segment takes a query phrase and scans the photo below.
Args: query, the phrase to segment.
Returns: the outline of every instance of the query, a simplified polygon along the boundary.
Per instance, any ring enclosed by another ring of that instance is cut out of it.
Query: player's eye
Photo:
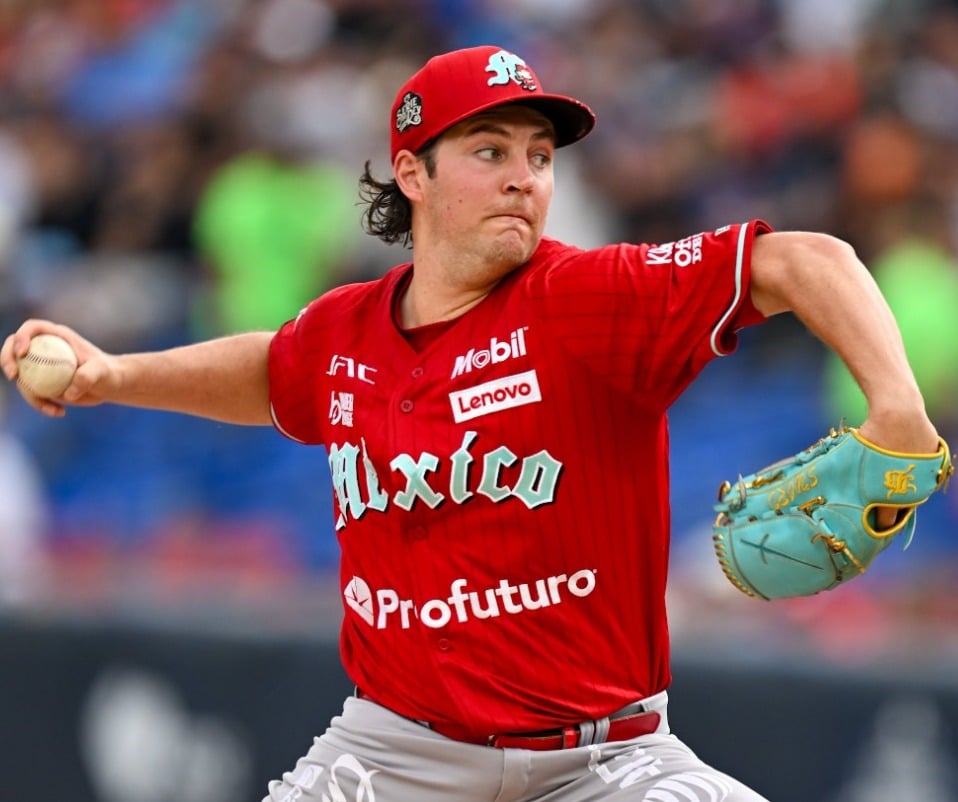
[[[543,152],[539,152],[531,155],[531,161],[536,168],[543,169],[549,166],[552,161],[552,157],[551,153]]]
[[[485,146],[477,150],[476,153],[481,157],[488,160],[494,160],[502,158],[503,153],[498,147],[492,146]]]

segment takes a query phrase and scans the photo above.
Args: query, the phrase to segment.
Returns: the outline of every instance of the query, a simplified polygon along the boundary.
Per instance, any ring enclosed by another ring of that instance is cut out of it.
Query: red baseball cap
[[[595,115],[587,105],[573,98],[562,95],[545,93],[532,69],[518,56],[497,46],[480,46],[453,51],[433,57],[400,88],[392,107],[391,128],[391,157],[393,161],[400,150],[407,149],[415,153],[424,145],[454,125],[482,111],[509,103],[520,103],[534,107],[546,116],[555,126],[557,147],[570,144],[589,134],[595,123]]]

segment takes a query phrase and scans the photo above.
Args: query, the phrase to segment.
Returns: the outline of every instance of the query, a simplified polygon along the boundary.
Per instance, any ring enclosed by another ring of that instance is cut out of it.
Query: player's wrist
[[[891,425],[898,423],[910,424],[915,421],[923,420],[928,421],[924,399],[916,384],[910,382],[899,386],[888,387],[866,394],[866,399],[869,419]]]
[[[937,431],[927,414],[923,403],[909,407],[870,407],[868,417],[859,428],[860,434],[876,445],[883,448],[908,453],[930,453],[936,451],[939,443]]]

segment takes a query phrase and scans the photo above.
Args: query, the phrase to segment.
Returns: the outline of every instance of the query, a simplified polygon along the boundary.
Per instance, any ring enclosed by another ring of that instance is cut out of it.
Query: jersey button
[[[404,413],[409,413],[413,411],[414,405],[413,400],[405,399],[400,402],[399,409]]]
[[[411,372],[411,376],[416,379],[421,378],[424,374],[424,369],[421,367],[415,367]]]
[[[438,649],[443,652],[448,652],[452,650],[452,645],[449,639],[445,638],[438,639],[437,645]]]

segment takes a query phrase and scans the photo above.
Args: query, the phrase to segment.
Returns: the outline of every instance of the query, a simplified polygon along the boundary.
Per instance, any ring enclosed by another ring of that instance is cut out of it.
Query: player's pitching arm
[[[38,411],[53,417],[63,416],[66,405],[89,406],[108,403],[178,412],[237,424],[270,425],[267,361],[272,332],[245,333],[162,351],[117,355],[106,353],[68,327],[41,320],[29,320],[6,339],[0,351],[0,367],[9,381],[17,381],[17,359],[27,353],[31,338],[42,333],[55,334],[66,339],[76,353],[78,367],[70,385],[58,399],[42,399],[18,384],[21,394]]]
[[[753,303],[766,316],[789,310],[843,360],[864,393],[868,406],[868,418],[859,428],[864,437],[889,450],[913,453],[935,452],[938,447],[938,433],[927,415],[923,399],[906,355],[901,335],[891,310],[870,273],[849,244],[828,235],[802,232],[781,232],[758,236],[753,247],[751,292]]]

